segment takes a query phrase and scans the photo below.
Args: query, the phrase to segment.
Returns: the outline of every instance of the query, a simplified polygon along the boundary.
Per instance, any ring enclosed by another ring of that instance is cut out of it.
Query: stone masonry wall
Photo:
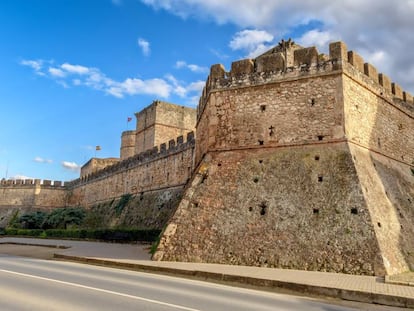
[[[345,123],[346,135],[349,140],[357,144],[379,153],[384,154],[398,161],[413,165],[414,163],[414,106],[410,102],[409,106],[405,107],[396,99],[390,98],[384,89],[378,84],[371,85],[367,79],[361,78],[361,74],[351,67],[347,67],[346,73],[343,78],[344,92],[344,99]]]
[[[11,180],[7,181],[2,181],[0,185],[0,227],[6,226],[17,211],[22,212],[27,212],[35,210],[49,210],[55,208],[66,206],[67,195],[66,188],[62,186],[62,182],[58,181],[52,182],[45,179],[41,184],[41,180],[16,180],[14,181]]]
[[[225,150],[237,148],[299,144],[310,142],[340,139],[344,138],[342,119],[343,115],[341,107],[342,99],[341,76],[337,74],[316,76],[311,79],[304,78],[246,88],[224,90],[210,93],[209,101],[205,110],[199,121],[197,129],[197,162],[207,150]]]
[[[72,182],[68,186],[70,190],[68,200],[68,205],[80,205],[86,207],[120,197],[125,194],[137,194],[149,191],[171,188],[175,187],[184,186],[191,175],[194,144],[194,137],[192,133],[187,136],[187,140],[185,143],[182,136],[176,140],[171,140],[168,146],[165,144],[143,153],[137,155],[119,163],[105,168],[105,169]]]
[[[160,101],[154,101],[151,105],[140,112],[136,114],[137,122],[135,144],[135,154],[145,151],[177,137],[195,130],[196,111],[194,109],[182,106],[175,105]]]
[[[286,147],[209,153],[205,158],[166,230],[154,259],[219,263],[339,272],[358,274],[384,274],[385,270],[372,222],[347,143],[322,143],[298,147]]]

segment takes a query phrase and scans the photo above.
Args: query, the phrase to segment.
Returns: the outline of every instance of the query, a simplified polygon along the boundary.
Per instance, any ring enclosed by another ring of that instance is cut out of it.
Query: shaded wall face
[[[369,86],[364,86],[356,82],[347,76],[344,76],[345,112],[345,123],[346,135],[349,140],[365,147],[403,162],[407,164],[414,164],[414,115],[410,112],[399,109],[388,102],[379,95],[379,90],[372,89],[370,92]]]
[[[271,146],[330,140],[344,138],[343,127],[341,74],[300,79],[265,85],[211,92],[209,100],[197,126],[197,140],[196,163],[198,163],[202,157],[208,150],[246,147]]]

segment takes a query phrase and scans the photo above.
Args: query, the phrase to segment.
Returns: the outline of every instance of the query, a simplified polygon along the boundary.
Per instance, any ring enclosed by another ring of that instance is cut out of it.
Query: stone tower
[[[374,275],[394,274],[414,268],[414,147],[414,106],[412,96],[383,74],[378,74],[376,69],[340,42],[331,43],[328,55],[319,54],[315,47],[302,48],[289,41],[283,41],[273,49],[257,58],[233,62],[229,72],[221,65],[213,65],[198,106],[195,164],[197,168],[178,208],[165,230],[154,259],[234,264]]]
[[[135,114],[136,115],[137,123],[135,134],[135,155],[143,152],[177,137],[188,133],[195,130],[196,111],[194,109],[182,106],[175,105],[161,101],[154,101],[150,106]]]

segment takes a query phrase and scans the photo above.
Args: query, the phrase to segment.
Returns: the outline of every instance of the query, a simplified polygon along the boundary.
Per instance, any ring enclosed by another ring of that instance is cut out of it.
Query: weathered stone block
[[[404,91],[403,94],[403,99],[404,101],[412,103],[413,101],[413,96],[409,93]]]
[[[285,61],[284,57],[282,53],[275,53],[273,54],[265,55],[256,59],[256,68],[257,72],[279,71],[284,70],[285,66]]]
[[[167,149],[166,144],[167,143],[164,143],[160,145],[160,153],[165,153]]]
[[[176,145],[175,140],[171,139],[173,140],[170,140],[168,144],[170,146],[167,148],[172,149],[176,146],[174,145]]]
[[[177,137],[177,145],[185,143],[184,142],[184,138],[181,134],[181,136]]]
[[[53,185],[54,183],[54,186],[59,187],[63,186],[62,185],[62,181],[54,181]]]
[[[346,61],[348,60],[347,49],[347,47],[345,43],[340,41],[339,42],[335,42],[330,44],[329,47],[329,55],[331,59],[340,59]]]
[[[353,66],[359,70],[359,71],[364,72],[364,59],[357,53],[353,51],[349,51],[348,54],[348,60]]]
[[[378,72],[376,68],[372,65],[368,63],[365,63],[364,66],[364,73],[372,79],[377,83],[379,82],[378,77]]]
[[[224,78],[225,76],[225,69],[223,65],[221,64],[216,64],[212,66],[211,65],[210,72],[210,79],[217,79]]]
[[[401,87],[396,83],[393,82],[391,85],[392,89],[392,94],[394,94],[396,98],[403,99],[403,91]]]
[[[379,81],[380,85],[382,85],[387,92],[391,93],[392,91],[391,81],[389,77],[387,75],[380,73],[379,76]]]
[[[195,137],[194,132],[189,132],[187,135],[187,142],[190,142],[195,140]]]
[[[233,77],[245,74],[249,74],[254,72],[254,64],[253,60],[249,59],[246,59],[242,60],[233,62],[231,66],[231,70],[230,75]]]
[[[294,51],[294,65],[297,66],[302,65],[300,64],[305,64],[309,65],[318,63],[318,55],[319,55],[317,50],[316,47],[312,47],[308,48],[300,49]]]

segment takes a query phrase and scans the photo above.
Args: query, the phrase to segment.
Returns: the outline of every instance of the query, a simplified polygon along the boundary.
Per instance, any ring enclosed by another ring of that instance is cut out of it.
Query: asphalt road
[[[342,310],[357,310],[342,306],[324,303],[316,300],[286,295],[265,292],[167,276],[65,262],[44,260],[0,254],[0,310],[4,311],[15,310],[21,311],[28,310],[72,310],[126,311],[131,310],[204,310],[208,311],[231,310],[323,310],[327,311]]]

